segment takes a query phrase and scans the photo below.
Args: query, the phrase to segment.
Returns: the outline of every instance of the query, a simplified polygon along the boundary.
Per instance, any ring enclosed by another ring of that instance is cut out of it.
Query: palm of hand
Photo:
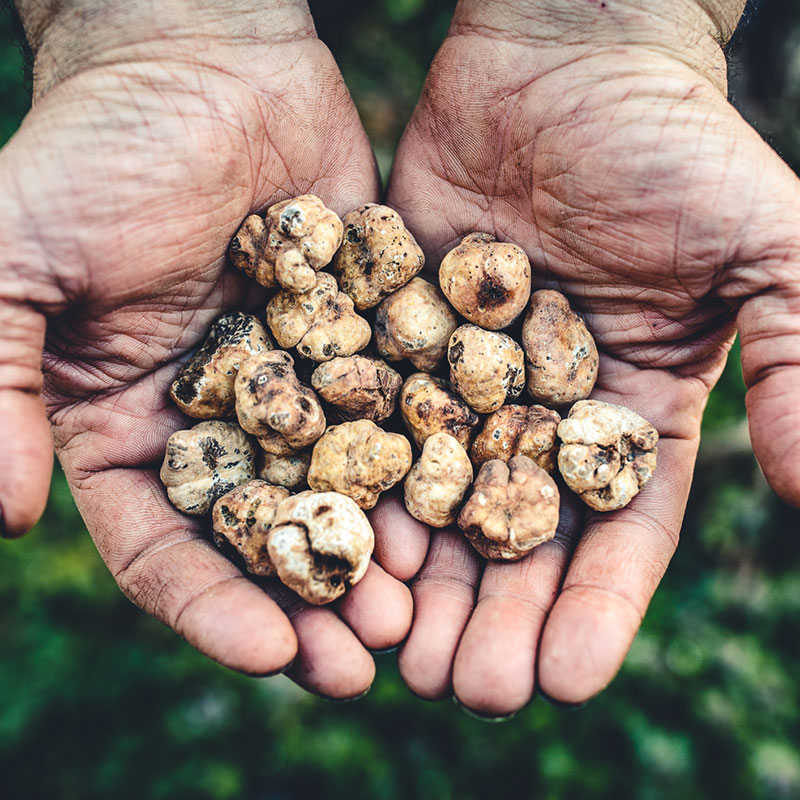
[[[200,525],[170,508],[157,477],[166,437],[187,422],[168,401],[166,391],[182,360],[225,309],[263,309],[263,292],[225,265],[227,244],[245,215],[289,194],[314,191],[342,214],[377,193],[373,159],[350,98],[326,49],[314,38],[270,47],[269,55],[235,75],[193,64],[140,61],[87,71],[54,89],[38,104],[3,155],[19,206],[30,211],[21,228],[38,243],[37,259],[53,272],[31,288],[32,300],[50,316],[44,360],[45,396],[57,449],[80,509],[111,572],[130,598],[220,662],[251,673],[268,673],[285,667],[298,652],[291,674],[311,690],[344,698],[366,690],[375,667],[365,647],[391,646],[404,635],[411,618],[408,591],[376,565],[337,610],[309,608],[273,591],[273,600],[205,542]]]
[[[536,72],[536,54],[524,54],[525,46],[469,35],[452,37],[442,48],[398,155],[388,201],[401,212],[427,252],[440,256],[470,230],[488,231],[521,245],[531,257],[535,282],[564,290],[586,317],[601,352],[600,376],[594,397],[633,408],[660,429],[659,471],[647,490],[622,511],[601,516],[564,502],[558,538],[516,564],[488,564],[482,572],[464,540],[452,534],[436,535],[415,588],[415,625],[399,660],[404,677],[420,695],[437,698],[452,689],[464,704],[484,714],[514,712],[532,697],[536,680],[544,693],[565,702],[582,702],[607,684],[621,665],[650,599],[677,545],[707,396],[722,370],[733,336],[736,311],[764,278],[746,272],[782,234],[781,226],[756,213],[775,191],[797,196],[792,176],[708,81],[669,57],[599,55]],[[485,64],[531,63],[531,70],[514,76]]]

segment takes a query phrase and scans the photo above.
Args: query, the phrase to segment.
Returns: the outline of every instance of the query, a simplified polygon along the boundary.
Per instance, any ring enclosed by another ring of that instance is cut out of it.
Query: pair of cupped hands
[[[413,693],[430,700],[454,694],[464,706],[489,717],[513,713],[539,692],[565,704],[582,702],[606,686],[619,668],[677,544],[708,394],[721,373],[737,327],[740,332],[752,439],[759,462],[775,490],[790,503],[800,499],[800,186],[792,173],[727,102],[721,39],[730,34],[740,8],[722,16],[695,2],[461,1],[398,150],[387,192],[382,199],[374,159],[349,93],[303,2],[171,0],[152,5],[64,2],[54,19],[41,19],[18,3],[36,54],[35,106],[0,156],[0,424],[3,444],[2,513],[6,535],[19,536],[35,522],[46,504],[53,439],[76,502],[106,564],[127,597],[221,664],[258,676],[283,670],[304,688],[332,698],[350,698],[367,691],[375,674],[371,652],[398,646],[399,670]],[[433,266],[464,234],[481,230],[522,245],[532,261],[535,285],[562,289],[585,317],[602,353],[596,398],[629,406],[660,430],[659,468],[648,488],[623,511],[601,516],[564,499],[558,535],[518,563],[484,563],[457,531],[430,531],[407,515],[398,496],[385,496],[370,516],[377,539],[373,562],[363,580],[333,607],[312,607],[251,582],[207,541],[200,524],[172,509],[157,476],[167,437],[188,422],[168,401],[168,385],[214,320],[228,309],[262,310],[265,297],[226,263],[226,247],[244,216],[284,198],[310,191],[341,215],[364,202],[382,200],[400,212]]]

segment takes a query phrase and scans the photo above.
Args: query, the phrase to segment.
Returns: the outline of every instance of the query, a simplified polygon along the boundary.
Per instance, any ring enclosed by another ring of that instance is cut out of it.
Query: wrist
[[[705,73],[723,73],[719,82],[724,83],[725,62],[721,47],[731,38],[748,0],[513,0],[459,0],[451,28],[453,34],[473,33],[532,45],[542,50],[558,50],[560,54],[569,49],[572,53],[552,57],[554,64],[560,56],[564,61],[605,48],[640,48],[669,54]]]
[[[257,47],[314,36],[314,26],[305,0],[129,0],[111,4],[103,0],[57,0],[47,3],[36,0],[16,0],[17,9],[34,57],[34,96],[41,96],[48,88],[85,69],[141,58],[172,58],[216,65],[220,51],[244,47]]]

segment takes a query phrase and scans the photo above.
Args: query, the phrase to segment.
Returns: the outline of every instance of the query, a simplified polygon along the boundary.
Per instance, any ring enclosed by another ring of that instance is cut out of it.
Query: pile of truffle
[[[205,421],[171,435],[161,475],[172,504],[189,515],[212,514],[214,541],[256,576],[276,576],[311,604],[336,599],[365,575],[375,538],[364,510],[374,508],[380,494],[404,479],[405,507],[415,518],[437,529],[456,523],[479,553],[490,559],[516,560],[555,535],[559,517],[559,488],[551,476],[557,467],[566,485],[594,510],[621,509],[643,488],[655,469],[658,434],[653,426],[629,409],[587,399],[597,379],[598,353],[592,335],[561,293],[550,290],[531,292],[531,266],[522,248],[481,233],[470,234],[440,262],[439,288],[418,276],[424,266],[424,254],[398,214],[387,206],[365,204],[340,219],[315,196],[305,195],[271,206],[265,216],[249,215],[230,245],[231,263],[263,286],[277,289],[266,307],[266,326],[255,316],[236,312],[221,317],[170,388],[173,400],[186,415]],[[518,402],[526,388],[533,405]],[[411,443],[407,431],[420,454],[414,463]]]

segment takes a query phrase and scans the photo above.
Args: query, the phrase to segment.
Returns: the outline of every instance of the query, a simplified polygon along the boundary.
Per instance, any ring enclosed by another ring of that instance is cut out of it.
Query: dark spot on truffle
[[[479,307],[483,308],[487,307],[499,306],[506,302],[509,294],[507,288],[492,275],[484,275],[478,288],[477,296]]]
[[[451,365],[455,366],[462,360],[464,353],[464,344],[460,341],[456,341],[448,350],[448,360]]]
[[[218,464],[218,460],[224,456],[226,452],[224,447],[215,439],[211,437],[205,437],[199,441],[199,447],[201,451],[203,461],[210,470],[215,470]]]
[[[300,208],[296,208],[288,213],[285,211],[281,214],[280,221],[280,229],[285,235],[290,236],[291,234],[291,230],[294,225],[302,216],[302,212]]]

